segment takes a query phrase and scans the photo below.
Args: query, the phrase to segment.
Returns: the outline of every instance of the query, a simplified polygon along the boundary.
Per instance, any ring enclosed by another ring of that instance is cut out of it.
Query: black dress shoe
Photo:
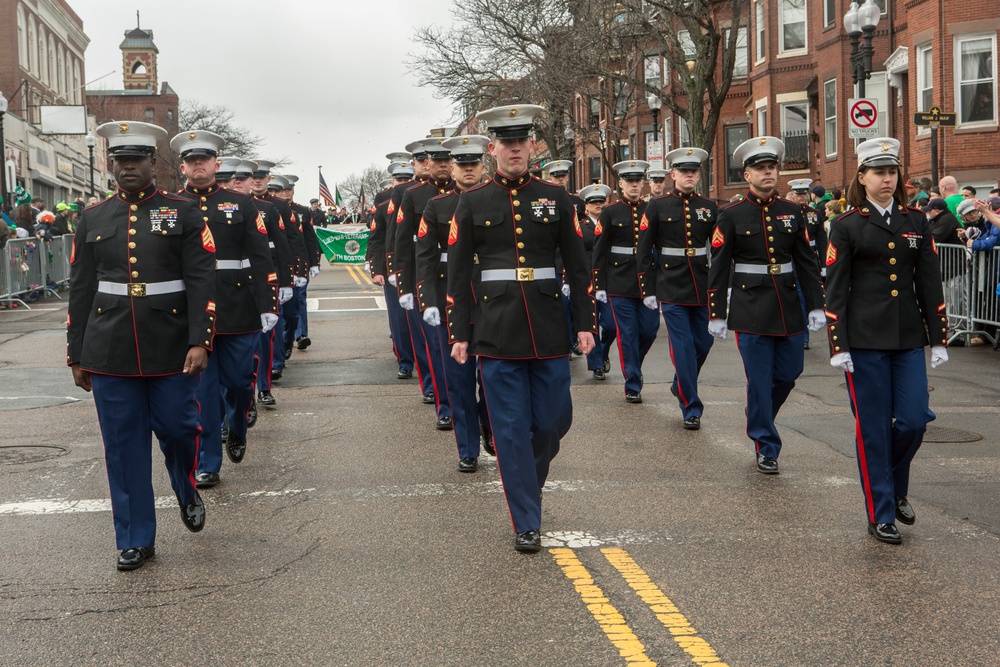
[[[210,488],[216,486],[220,481],[220,477],[219,473],[209,472],[198,472],[195,476],[196,488],[202,489],[203,488]]]
[[[626,402],[629,403],[638,404],[642,403],[641,393],[637,392],[626,392],[625,397]]]
[[[609,359],[604,359],[603,362],[602,369],[604,373],[609,373],[611,368]]]
[[[304,350],[311,345],[311,341],[309,337],[305,336],[298,340],[297,345],[298,350]]]
[[[686,430],[700,430],[700,416],[691,416],[693,417],[686,418],[683,423],[683,428]]]
[[[414,376],[412,370],[400,369],[397,373],[397,379],[403,380],[410,379]]]
[[[229,431],[228,427],[223,426],[221,430],[221,440],[224,442],[228,439]]]
[[[434,404],[435,402],[434,394],[431,391],[422,395],[422,402],[425,404]]]
[[[604,381],[606,378],[604,371],[601,369],[597,369],[593,371],[593,379],[599,381]]]
[[[756,456],[756,466],[758,471],[764,474],[779,474],[777,458],[764,456],[758,453]]]
[[[195,492],[194,500],[186,506],[181,506],[180,509],[183,523],[191,532],[199,532],[204,528],[205,522],[205,508],[202,500],[199,494]]]
[[[239,463],[244,459],[246,448],[246,440],[235,435],[230,432],[225,442],[225,448],[228,458],[234,463]]]
[[[878,541],[890,544],[902,544],[902,538],[894,523],[869,523],[868,528],[868,533],[876,538]]]
[[[913,525],[915,522],[915,513],[912,507],[906,497],[895,497],[896,511],[896,519],[901,522],[907,525]]]
[[[435,427],[437,430],[446,431],[453,430],[453,421],[451,417],[442,417],[437,420]]]
[[[258,397],[258,401],[261,405],[266,406],[276,406],[276,400],[270,391],[264,391],[259,393]]]
[[[671,393],[674,397],[679,399],[679,394],[677,389],[675,385],[671,384],[669,388],[669,389]]]
[[[133,570],[143,566],[146,561],[154,557],[155,551],[155,547],[137,547],[123,550],[119,554],[116,565],[117,569],[121,571]]]
[[[256,399],[252,399],[252,403],[248,410],[248,417],[247,428],[253,428],[257,421],[258,415],[256,404]]]
[[[459,472],[468,473],[476,472],[478,468],[478,457],[468,457],[460,459],[458,466]]]
[[[805,342],[804,345],[804,350],[810,350],[810,346],[809,342]]]
[[[271,374],[271,378],[272,382],[280,380],[282,376],[282,371],[280,370],[272,370]]]
[[[286,361],[289,360],[292,355],[293,347],[289,346],[284,348],[284,357]]]
[[[492,438],[492,433],[489,425],[480,423],[481,445],[488,455],[496,457],[496,453]]]
[[[536,530],[521,532],[516,535],[514,547],[517,551],[530,553],[534,553],[540,551],[541,547],[540,531]]]

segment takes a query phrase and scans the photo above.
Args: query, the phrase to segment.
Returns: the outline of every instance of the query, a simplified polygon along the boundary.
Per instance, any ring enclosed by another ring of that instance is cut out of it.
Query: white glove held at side
[[[826,319],[824,311],[820,309],[815,309],[817,310],[810,311],[808,315],[808,324],[807,326],[808,330],[814,332],[819,330],[826,325]]]
[[[643,299],[643,305],[651,310],[658,310],[658,302],[656,296],[650,296]]]
[[[607,292],[604,290],[599,290],[595,292],[595,299],[600,302],[604,303],[608,302]]]
[[[412,310],[414,307],[414,300],[412,294],[404,294],[399,297],[399,302],[400,306],[407,310]]]
[[[261,313],[260,315],[262,327],[262,332],[266,333],[272,329],[276,324],[278,320],[278,315],[271,313]]]
[[[564,283],[561,288],[561,291],[564,296],[568,298],[570,297],[570,287],[568,283]]]
[[[429,326],[439,326],[441,323],[439,308],[431,306],[423,311],[423,319]]]
[[[309,269],[309,278],[315,278],[320,272],[320,267],[318,266],[311,266]]]
[[[279,304],[283,304],[290,300],[293,296],[293,292],[292,288],[288,287],[279,287],[278,296]]]
[[[295,276],[293,278],[293,285],[300,288],[307,286],[307,280],[305,277]]]
[[[949,359],[946,347],[942,346],[932,346],[931,351],[931,368],[934,369],[949,360]]]
[[[832,356],[830,360],[831,366],[838,368],[849,373],[854,373],[854,366],[850,352],[841,352]]]
[[[726,339],[728,331],[727,322],[723,319],[711,319],[708,324],[709,333],[714,337],[721,340]]]

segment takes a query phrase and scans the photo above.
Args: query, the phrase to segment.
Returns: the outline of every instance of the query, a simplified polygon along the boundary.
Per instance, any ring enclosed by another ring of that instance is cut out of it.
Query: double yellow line
[[[346,265],[347,271],[358,285],[372,285],[374,284],[362,266],[358,267],[351,265]]]
[[[610,564],[618,571],[629,585],[654,613],[671,635],[679,647],[688,654],[693,663],[705,667],[728,667],[673,603],[624,550],[619,548],[600,549]],[[645,647],[629,626],[620,612],[611,603],[571,548],[554,548],[549,550],[564,573],[573,583],[582,600],[605,634],[629,666],[654,667],[657,663],[646,655]]]

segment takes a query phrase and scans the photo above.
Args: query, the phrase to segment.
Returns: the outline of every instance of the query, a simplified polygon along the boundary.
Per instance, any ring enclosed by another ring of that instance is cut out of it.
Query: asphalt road
[[[591,380],[583,359],[572,359],[575,420],[544,491],[545,550],[535,555],[517,554],[494,460],[484,457],[479,473],[460,474],[452,433],[435,432],[433,409],[421,403],[416,380],[397,381],[380,291],[347,269],[327,267],[310,288],[312,348],[295,353],[275,393],[279,406],[260,415],[242,465],[223,464],[223,484],[205,492],[207,528],[197,535],[183,529],[159,456],[154,455],[153,480],[162,502],[156,558],[137,572],[118,573],[99,429],[91,397],[74,387],[64,363],[65,304],[52,300],[0,316],[0,665],[538,665],[607,666],[635,664],[765,666],[828,665],[1000,665],[1000,433],[1000,355],[987,348],[952,349],[950,362],[930,373],[933,430],[914,461],[910,498],[919,517],[914,527],[901,526],[903,546],[882,545],[867,537],[843,376],[828,367],[825,340],[814,340],[803,375],[778,419],[784,442],[780,476],[758,475],[744,430],[742,368],[733,340],[716,343],[701,376],[706,409],[701,432],[685,432],[668,385],[672,373],[663,329],[646,363],[643,405],[624,404],[620,372],[601,383]]]

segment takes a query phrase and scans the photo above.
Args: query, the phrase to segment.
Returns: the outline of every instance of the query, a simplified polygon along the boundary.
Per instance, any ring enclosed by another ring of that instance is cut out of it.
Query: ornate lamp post
[[[647,98],[647,103],[652,113],[653,125],[653,141],[659,141],[658,128],[658,123],[660,110],[662,107],[662,101],[657,95],[650,94]]]
[[[85,136],[85,142],[89,152],[89,163],[90,173],[89,182],[90,196],[95,197],[94,178],[94,150],[96,143],[96,136],[91,132]]]
[[[871,0],[866,0],[860,7],[856,1],[852,2],[849,9],[844,17],[844,27],[850,39],[851,50],[852,78],[857,87],[859,98],[865,98],[865,82],[870,76],[872,69],[872,59],[873,51],[872,42],[873,34],[881,17],[881,9]],[[864,45],[859,44],[863,36]]]

